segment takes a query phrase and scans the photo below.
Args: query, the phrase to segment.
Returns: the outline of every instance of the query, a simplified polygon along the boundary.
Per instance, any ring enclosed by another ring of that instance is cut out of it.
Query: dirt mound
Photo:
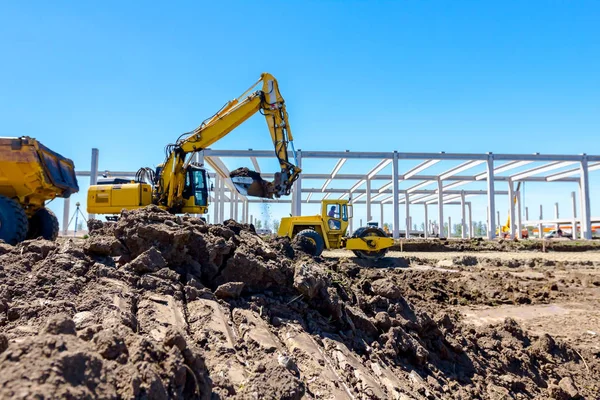
[[[117,224],[93,223],[89,238],[84,243],[27,241],[0,253],[0,397],[5,398],[53,397],[102,398],[269,398],[288,399],[311,398],[541,398],[574,394],[596,398],[600,373],[598,355],[586,354],[587,367],[576,352],[550,337],[532,337],[511,320],[489,329],[463,326],[458,318],[441,307],[431,308],[413,295],[422,289],[406,285],[413,278],[403,274],[404,282],[384,270],[372,270],[309,257],[283,238],[266,244],[249,226],[228,221],[223,225],[208,225],[197,219],[171,215],[153,206],[140,210],[123,213]]]

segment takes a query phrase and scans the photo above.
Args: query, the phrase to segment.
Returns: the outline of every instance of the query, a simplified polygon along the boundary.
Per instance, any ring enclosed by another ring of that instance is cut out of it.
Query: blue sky
[[[426,1],[180,2],[171,5],[142,2],[29,2],[4,2],[0,7],[0,112],[5,136],[29,135],[74,160],[78,169],[89,170],[91,147],[100,148],[100,170],[134,170],[163,161],[163,147],[219,109],[224,102],[242,93],[264,70],[276,75],[288,106],[297,148],[315,150],[374,150],[519,153],[577,153],[599,154],[600,102],[600,3],[593,1],[462,2]],[[272,145],[262,117],[258,115],[213,147],[221,149],[271,149]],[[573,184],[530,185],[525,204],[553,212],[553,202],[561,202],[561,216],[571,215],[570,191],[577,188]],[[594,171],[592,178],[592,215],[600,214],[600,173]],[[304,164],[307,172],[329,171],[335,160]],[[484,219],[485,199],[474,199],[474,219]],[[369,169],[373,164],[348,164],[343,171],[347,173]],[[286,214],[288,207],[271,206],[274,219]],[[88,183],[82,177],[76,201],[84,198]],[[498,198],[500,212],[506,217],[506,198]],[[262,170],[274,170],[276,166],[272,161],[261,162]],[[447,213],[457,222],[459,210],[449,206]],[[317,207],[307,206],[305,213],[317,212]],[[61,213],[60,201],[51,207]],[[309,186],[320,187],[322,182],[312,182]],[[258,205],[250,213],[260,214]],[[355,214],[365,213],[358,206]]]

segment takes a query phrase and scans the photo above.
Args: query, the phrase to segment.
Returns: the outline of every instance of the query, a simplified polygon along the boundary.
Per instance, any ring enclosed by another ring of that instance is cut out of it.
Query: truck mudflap
[[[68,198],[70,195],[79,191],[78,185],[75,172],[74,164],[72,160],[66,158],[42,145],[41,143],[37,142],[37,152],[45,172],[48,179],[53,185],[62,190],[62,192],[58,197]]]

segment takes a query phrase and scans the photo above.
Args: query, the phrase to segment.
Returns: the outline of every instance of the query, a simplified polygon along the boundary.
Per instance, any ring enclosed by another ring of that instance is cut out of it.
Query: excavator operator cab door
[[[184,206],[182,211],[188,213],[201,214],[206,213],[208,204],[208,192],[209,182],[207,173],[205,169],[194,165],[190,164],[186,171],[186,176],[184,190],[183,189]]]

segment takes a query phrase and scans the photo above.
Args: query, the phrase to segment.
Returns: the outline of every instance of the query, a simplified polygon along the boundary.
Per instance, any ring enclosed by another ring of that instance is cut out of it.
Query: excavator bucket
[[[273,184],[262,179],[260,173],[248,169],[248,168],[243,167],[235,170],[230,173],[230,177],[238,192],[246,196],[266,198],[273,198],[274,189],[272,188]]]

